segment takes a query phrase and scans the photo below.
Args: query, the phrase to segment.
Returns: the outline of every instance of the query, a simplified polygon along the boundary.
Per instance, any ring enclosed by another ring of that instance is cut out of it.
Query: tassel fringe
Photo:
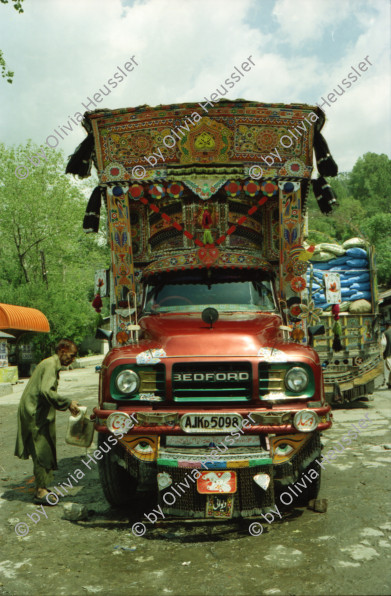
[[[314,139],[314,147],[317,164],[318,173],[322,176],[329,176],[333,177],[337,176],[338,172],[338,167],[336,163],[331,155],[326,141],[320,131],[315,130]]]
[[[90,176],[92,161],[92,154],[94,145],[93,134],[89,133],[82,143],[79,145],[69,160],[66,169],[66,173],[76,175],[81,178],[85,178]]]
[[[101,203],[105,192],[105,188],[100,186],[96,186],[91,195],[88,203],[86,209],[85,215],[83,221],[83,228],[86,233],[90,233],[92,232],[97,233],[99,230],[99,226]]]
[[[325,178],[321,176],[317,179],[311,181],[313,189],[314,194],[316,198],[320,209],[322,213],[327,214],[331,212],[334,207],[338,206],[337,198],[333,190]]]

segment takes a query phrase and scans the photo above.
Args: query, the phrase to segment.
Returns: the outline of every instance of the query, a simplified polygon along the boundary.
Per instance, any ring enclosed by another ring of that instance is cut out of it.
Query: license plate
[[[207,496],[206,511],[206,518],[231,518],[233,513],[234,503],[234,495],[216,495],[212,494]]]
[[[242,416],[236,413],[227,414],[215,413],[210,413],[208,414],[185,414],[180,420],[180,426],[184,432],[193,433],[209,433],[211,430],[215,433],[225,433],[237,430],[238,425],[241,428]]]
[[[201,476],[197,478],[197,491],[201,494],[222,494],[235,493],[237,489],[237,479],[236,472],[224,470],[225,471],[207,471],[201,472]]]

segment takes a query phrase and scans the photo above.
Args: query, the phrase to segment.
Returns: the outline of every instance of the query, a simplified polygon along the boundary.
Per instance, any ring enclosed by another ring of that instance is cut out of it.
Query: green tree
[[[51,149],[41,150],[29,141],[26,146],[8,148],[0,144],[0,244],[1,248],[0,271],[0,301],[13,304],[38,308],[48,317],[52,332],[47,336],[43,334],[37,338],[43,355],[48,353],[51,347],[61,336],[70,337],[78,343],[96,326],[97,316],[90,303],[93,297],[94,273],[95,269],[108,266],[109,258],[104,235],[86,235],[82,229],[82,221],[90,188],[83,184],[84,193],[71,177],[65,175],[65,162],[61,153]],[[30,175],[22,181],[15,176],[15,165],[28,162],[33,155],[45,155],[40,165],[30,168]]]
[[[328,180],[337,196],[339,205],[332,213],[326,216],[319,211],[315,198],[310,191],[308,201],[309,225],[308,241],[314,244],[322,242],[335,242],[340,243],[351,237],[360,237],[366,239],[376,247],[378,278],[381,284],[391,284],[391,211],[389,198],[391,191],[391,161],[386,155],[382,154],[367,153],[358,159],[351,172],[339,174],[336,178]]]
[[[335,208],[331,214],[325,215],[320,212],[317,202],[311,189],[309,194],[308,203],[309,227],[309,232],[308,241],[314,244],[325,242],[341,242],[353,236],[361,235],[359,228],[360,223],[365,215],[365,211],[360,202],[349,195],[349,173],[341,173],[335,178],[328,180],[337,197],[339,206]]]
[[[373,210],[385,213],[391,213],[390,197],[391,183],[391,160],[384,154],[377,154],[368,152],[358,159],[349,176],[348,187],[352,196],[361,202],[367,212],[371,214]]]
[[[14,74],[15,73],[7,69],[7,67],[2,50],[0,50],[0,62],[1,74],[2,78],[6,78],[8,83],[12,83]],[[10,0],[13,4],[14,9],[20,14],[24,12],[22,6],[23,0]],[[0,2],[4,4],[8,4],[8,0],[0,0]]]
[[[377,213],[363,222],[362,227],[370,243],[375,246],[376,252],[377,270],[379,282],[387,286],[391,285],[391,213]]]

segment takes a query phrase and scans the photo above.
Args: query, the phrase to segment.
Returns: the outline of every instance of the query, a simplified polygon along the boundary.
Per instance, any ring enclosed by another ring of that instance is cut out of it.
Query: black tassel
[[[343,350],[343,347],[340,339],[338,335],[335,335],[333,341],[332,348],[334,352],[339,352]]]
[[[83,221],[83,228],[86,233],[97,232],[99,231],[99,225],[100,213],[102,198],[105,192],[105,188],[100,186],[96,186],[91,195],[88,203],[86,209],[85,215]]]
[[[72,155],[69,160],[66,169],[66,174],[71,174],[79,176],[81,178],[85,178],[90,175],[92,162],[92,153],[94,146],[93,134],[89,133],[82,143],[80,144]]]
[[[322,213],[327,214],[331,212],[333,208],[338,205],[336,196],[333,190],[324,177],[320,177],[311,181],[313,189],[314,194]]]
[[[335,177],[338,173],[338,167],[336,163],[331,155],[326,141],[320,131],[315,130],[314,139],[314,147],[317,164],[317,168],[320,175],[324,176],[328,176]]]

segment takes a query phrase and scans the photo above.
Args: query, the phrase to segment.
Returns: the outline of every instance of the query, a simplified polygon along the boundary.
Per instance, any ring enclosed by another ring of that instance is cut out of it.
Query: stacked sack
[[[335,272],[339,273],[341,282],[341,293],[342,303],[340,306],[340,311],[349,311],[352,303],[358,300],[363,300],[368,301],[370,307],[371,299],[371,288],[370,281],[369,264],[365,241],[359,238],[353,238],[344,242],[342,246],[335,244],[329,244],[323,243],[316,246],[311,261],[313,268],[313,276],[312,293],[323,287],[323,276],[324,272]],[[330,310],[331,308],[326,301],[325,295],[323,290],[313,294],[315,306],[325,309]],[[307,281],[308,287],[310,282],[310,269],[307,270]]]

